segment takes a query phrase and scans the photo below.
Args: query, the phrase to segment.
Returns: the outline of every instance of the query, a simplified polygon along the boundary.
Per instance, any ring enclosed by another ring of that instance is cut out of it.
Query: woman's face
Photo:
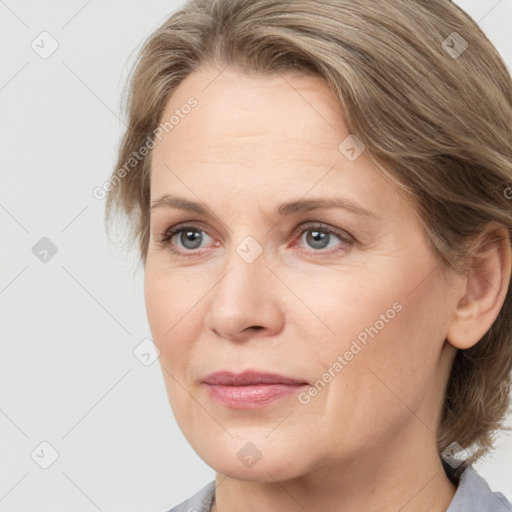
[[[400,457],[423,456],[422,449],[435,450],[435,431],[454,350],[445,340],[456,302],[455,290],[443,279],[439,264],[430,250],[420,221],[407,200],[372,165],[367,154],[347,130],[340,105],[320,78],[297,74],[251,77],[229,70],[203,68],[184,79],[167,104],[162,123],[174,116],[152,153],[150,237],[145,274],[146,309],[154,342],[158,347],[169,399],[179,426],[200,457],[217,471],[244,480],[270,481],[298,477],[344,462],[377,461],[388,452]],[[275,373],[308,384],[242,388],[209,385],[202,381],[214,372],[227,371],[239,374],[246,370]],[[173,226],[185,229],[160,242]]]

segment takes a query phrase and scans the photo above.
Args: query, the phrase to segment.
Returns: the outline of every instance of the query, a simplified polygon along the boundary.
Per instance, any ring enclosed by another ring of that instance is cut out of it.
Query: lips
[[[301,379],[293,378],[277,374],[252,370],[248,370],[238,374],[227,371],[220,371],[208,375],[202,382],[213,385],[238,386],[263,385],[279,384],[288,385],[301,385],[308,384],[305,380]]]
[[[252,409],[265,407],[278,400],[294,395],[308,385],[306,381],[277,374],[252,370],[247,370],[240,374],[224,371],[216,372],[209,375],[202,381],[208,390],[210,398],[225,407],[233,409]]]

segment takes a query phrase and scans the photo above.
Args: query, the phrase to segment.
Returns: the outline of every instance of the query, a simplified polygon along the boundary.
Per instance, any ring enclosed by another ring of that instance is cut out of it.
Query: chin
[[[224,432],[222,438],[212,439],[203,435],[200,442],[191,442],[194,449],[203,461],[217,472],[236,479],[263,482],[270,482],[286,480],[300,477],[308,472],[308,462],[304,452],[297,449],[297,444],[288,446],[279,438],[265,440],[268,430],[263,434],[251,436],[251,430],[244,429],[245,435],[236,435],[231,428],[232,438]]]

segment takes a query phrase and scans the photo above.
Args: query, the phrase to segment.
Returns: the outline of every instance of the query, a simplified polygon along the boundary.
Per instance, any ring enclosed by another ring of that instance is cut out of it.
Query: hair
[[[482,235],[492,222],[506,227],[510,244],[512,229],[511,187],[512,181],[512,79],[502,58],[474,20],[450,0],[203,0],[191,0],[173,14],[142,44],[133,67],[126,94],[127,127],[121,142],[106,201],[106,226],[116,211],[129,220],[129,243],[137,242],[144,267],[149,240],[150,153],[133,160],[131,169],[120,176],[119,170],[153,137],[168,99],[186,76],[204,66],[231,66],[248,74],[263,75],[295,71],[322,78],[343,106],[347,128],[364,143],[367,153],[377,167],[413,199],[413,206],[424,225],[428,242],[443,269],[468,270],[470,242]],[[466,465],[490,450],[495,432],[503,428],[509,404],[512,362],[512,287],[509,283],[503,306],[491,328],[473,347],[457,351],[447,386],[437,438],[439,453],[453,442],[474,450]]]

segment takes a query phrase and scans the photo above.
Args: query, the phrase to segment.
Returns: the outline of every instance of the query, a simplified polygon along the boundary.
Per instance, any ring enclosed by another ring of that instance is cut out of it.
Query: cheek
[[[193,307],[198,299],[193,287],[187,286],[175,271],[171,275],[166,271],[147,264],[145,273],[144,290],[147,317],[153,340],[160,350],[159,362],[161,367],[169,402],[178,423],[186,434],[191,430],[190,421],[197,417],[201,417],[201,411],[193,409],[197,406],[195,401],[190,399],[189,392],[193,392],[189,387],[187,380],[187,372],[194,344],[192,338],[197,335],[194,327],[199,325],[197,316],[200,312],[200,303]]]
[[[149,267],[146,267],[144,285],[145,303],[148,320],[154,340],[161,347],[161,343],[165,338],[167,332],[172,325],[172,320],[176,310],[173,303],[173,290],[169,288],[167,280],[158,278],[158,274]]]
[[[425,386],[437,363],[447,325],[447,302],[442,297],[438,273],[422,270],[436,268],[426,250],[415,258],[404,258],[402,263],[389,257],[388,262],[379,261],[379,266],[362,268],[356,271],[325,275],[325,279],[298,279],[288,282],[298,297],[306,297],[307,310],[300,304],[293,310],[297,316],[291,320],[302,327],[306,352],[314,348],[315,372],[314,378],[321,378],[326,369],[331,368],[332,373],[346,375],[339,379],[333,379],[332,387],[346,393],[348,387],[359,395],[369,394],[366,403],[373,404],[371,396],[376,386],[382,387],[379,377],[406,399],[421,391],[421,386]],[[342,369],[337,363],[342,355]]]
[[[446,309],[438,289],[435,275],[431,275],[415,288],[422,279],[411,267],[409,275],[406,268],[399,272],[389,272],[381,283],[376,280],[365,286],[361,280],[354,294],[345,289],[331,290],[331,299],[324,304],[326,317],[336,334],[326,341],[319,360],[321,368],[331,367],[336,376],[329,385],[329,390],[318,403],[319,408],[328,407],[332,414],[338,418],[333,424],[342,424],[353,427],[352,435],[364,438],[375,434],[373,426],[395,424],[410,416],[409,408],[416,409],[435,378],[447,323]],[[328,315],[328,302],[339,305],[337,313]],[[342,355],[342,364],[333,367],[338,358]]]
[[[146,265],[144,281],[144,290],[146,310],[152,332],[158,339],[170,338],[173,331],[182,327],[181,323],[198,298],[200,291],[196,286],[193,276],[174,268],[168,268],[160,262],[161,257],[152,257],[148,256],[148,260]],[[200,282],[197,282],[197,286],[201,286]]]
[[[314,349],[317,354],[330,354],[332,359],[350,349],[352,341],[357,341],[361,347],[369,346],[373,340],[381,339],[390,331],[392,325],[400,322],[400,317],[405,316],[403,312],[407,286],[404,283],[404,274],[393,278],[392,268],[386,269],[365,270],[358,268],[334,273],[331,269],[325,269],[322,276],[318,274],[307,277],[288,278],[286,282],[297,297],[303,299],[300,304],[295,298],[290,296],[290,302],[295,305],[288,308],[287,322],[297,325],[304,335],[300,338],[307,344],[305,348]],[[327,365],[330,360],[321,360]],[[316,335],[309,334],[312,330]]]
[[[198,293],[190,279],[185,283],[183,279],[179,277],[179,273],[174,271],[171,276],[168,272],[147,265],[145,273],[144,290],[146,310],[148,321],[152,335],[154,341],[161,351],[160,359],[162,366],[170,371],[176,371],[186,360],[188,347],[192,347],[191,339],[198,325],[197,316],[201,306],[197,304],[198,298]]]

